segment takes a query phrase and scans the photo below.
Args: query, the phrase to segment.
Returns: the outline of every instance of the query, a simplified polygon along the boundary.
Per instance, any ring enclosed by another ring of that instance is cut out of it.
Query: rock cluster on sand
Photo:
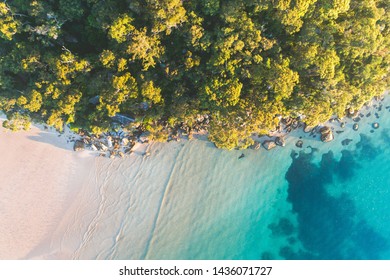
[[[270,150],[276,147],[276,143],[274,141],[270,140],[265,140],[267,141],[264,141],[262,145],[263,145],[263,146],[266,150]]]
[[[85,145],[83,141],[79,140],[75,141],[73,149],[75,150],[73,151],[83,151],[85,149]]]
[[[275,144],[283,147],[285,146],[285,139],[282,137],[276,137],[275,142]]]
[[[254,144],[250,147],[254,150],[259,150],[260,148],[260,143],[258,141],[254,141]]]
[[[329,142],[333,140],[334,138],[333,132],[330,127],[326,126],[325,126],[321,128],[319,132],[321,133],[321,141],[324,142]]]
[[[358,111],[353,109],[352,107],[348,109],[347,112],[347,116],[350,118],[356,118],[358,114]]]
[[[134,151],[132,149],[136,143],[146,144],[150,142],[152,138],[150,131],[145,131],[142,126],[134,127],[130,129],[122,125],[115,125],[112,131],[99,135],[95,135],[81,129],[79,130],[78,134],[81,139],[79,141],[83,143],[85,149],[89,149],[99,153],[99,156],[107,156],[111,158],[119,157],[123,158],[126,154],[130,154]],[[162,131],[168,135],[167,143],[174,140],[179,142],[182,137],[185,137],[191,139],[193,133],[203,133],[208,130],[211,117],[206,114],[202,115],[197,115],[197,120],[192,126],[182,123],[171,128],[165,120],[160,123],[164,131]],[[74,147],[74,151],[82,151],[81,143]],[[68,141],[75,142],[74,138]],[[119,116],[123,119],[125,116]]]
[[[81,151],[85,149],[88,149],[99,153],[99,156],[106,156],[112,158],[118,157],[123,158],[126,153],[132,153],[132,149],[136,142],[137,138],[128,134],[121,130],[118,132],[111,132],[100,135],[99,137],[84,131],[80,129],[79,134],[82,138],[80,140],[76,140],[74,144],[74,151]]]

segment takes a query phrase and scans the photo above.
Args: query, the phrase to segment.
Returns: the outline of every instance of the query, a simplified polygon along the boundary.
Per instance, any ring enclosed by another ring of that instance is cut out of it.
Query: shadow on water
[[[276,223],[269,225],[273,236],[277,237],[283,235],[290,245],[281,248],[279,253],[281,258],[290,259],[380,259],[382,253],[389,249],[389,245],[386,239],[372,229],[365,220],[361,219],[356,213],[356,209],[352,200],[344,193],[338,197],[334,197],[328,194],[325,186],[338,181],[345,182],[357,175],[361,168],[359,162],[363,160],[367,161],[374,160],[381,151],[370,142],[370,137],[361,134],[361,140],[357,145],[355,151],[342,150],[342,157],[338,162],[331,151],[323,155],[319,164],[313,163],[313,155],[316,151],[309,153],[299,152],[301,153],[292,152],[291,156],[293,161],[285,176],[289,184],[288,191],[288,200],[292,205],[292,210],[297,216],[298,224],[296,228],[287,220],[283,218]],[[304,248],[298,250],[291,245],[292,236],[293,232]],[[264,258],[270,257],[267,253],[263,253]]]
[[[390,144],[390,130],[388,129],[384,129],[386,130],[382,130],[381,135],[381,137],[384,143]]]

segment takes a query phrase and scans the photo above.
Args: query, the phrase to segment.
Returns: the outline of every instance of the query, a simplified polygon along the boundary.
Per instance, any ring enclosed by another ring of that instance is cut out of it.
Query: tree
[[[344,115],[346,108],[358,109],[364,102],[390,88],[390,6],[387,0],[238,0],[234,1],[206,0],[183,1],[179,0],[134,0],[130,1],[100,0],[15,0],[0,2],[0,109],[9,114],[16,112],[39,119],[60,129],[67,123],[99,133],[109,130],[116,113],[129,114],[140,120],[140,128],[149,130],[156,139],[166,140],[171,132],[184,127],[194,128],[209,127],[210,138],[217,146],[230,149],[249,146],[252,133],[266,133],[278,126],[281,117],[305,117],[307,124],[314,125],[327,119],[333,114]],[[198,119],[205,115],[211,115],[206,123],[199,124]]]
[[[238,103],[243,84],[238,81],[238,79],[229,79],[213,78],[206,84],[204,88],[205,96],[214,106],[223,107],[235,106]]]
[[[12,12],[5,2],[0,2],[0,37],[7,40],[12,40],[13,36],[17,33],[18,25],[19,27],[19,22],[15,20]]]
[[[147,35],[147,31],[144,27],[141,31],[135,30],[128,45],[126,52],[131,55],[131,59],[134,60],[138,59],[142,61],[143,69],[145,72],[150,67],[154,67],[158,58],[163,54],[164,50],[160,43],[159,37],[156,35],[150,34],[152,35]]]
[[[135,28],[132,24],[133,20],[134,19],[129,16],[130,15],[124,14],[115,19],[115,20],[109,28],[109,32],[108,33],[110,37],[111,38],[115,40],[119,43],[123,43],[127,40],[129,35],[135,30]]]
[[[186,21],[186,11],[183,6],[181,0],[146,0],[148,7],[149,12],[151,12],[153,16],[153,29],[152,27],[153,32],[165,32],[168,36],[173,28],[177,28]]]
[[[163,101],[161,94],[161,90],[160,88],[155,86],[153,81],[147,81],[143,83],[141,87],[141,96],[145,99],[143,100],[148,101],[152,103],[153,104],[157,104]]]

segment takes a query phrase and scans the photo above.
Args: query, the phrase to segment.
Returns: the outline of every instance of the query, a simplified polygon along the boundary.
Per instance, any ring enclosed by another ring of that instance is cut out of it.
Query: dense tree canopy
[[[210,115],[209,138],[222,148],[245,147],[251,143],[251,134],[274,129],[278,122],[276,116],[303,116],[306,123],[312,125],[325,121],[334,113],[342,117],[347,108],[359,108],[365,102],[389,87],[390,57],[390,2],[386,0],[194,0],[187,1],[172,0],[15,0],[0,2],[0,109],[12,116],[15,128],[29,118],[41,119],[61,130],[66,123],[98,133],[110,129],[112,117],[119,113],[134,117],[137,124],[155,135],[155,139],[166,140],[166,132],[182,124],[191,126],[199,115]]]

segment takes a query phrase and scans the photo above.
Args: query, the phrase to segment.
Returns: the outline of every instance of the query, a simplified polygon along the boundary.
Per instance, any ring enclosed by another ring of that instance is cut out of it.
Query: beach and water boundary
[[[312,136],[297,130],[287,135],[285,148],[278,147],[270,151],[260,150],[230,151],[218,150],[208,141],[196,140],[162,144],[154,143],[137,146],[135,153],[123,159],[111,159],[92,156],[88,151],[73,153],[71,144],[52,130],[45,131],[35,127],[29,132],[10,133],[2,130],[0,134],[1,169],[1,203],[4,213],[1,218],[1,259],[236,259],[390,259],[390,230],[386,218],[390,213],[389,172],[390,136],[389,99],[387,95],[384,101],[369,108],[363,108],[358,132],[352,129],[353,121],[348,119],[344,130],[334,123],[336,139],[329,143],[322,143],[317,135]],[[294,145],[301,136],[304,145],[300,149]],[[380,123],[378,130],[371,127],[374,122]],[[141,156],[147,148],[151,157]],[[341,143],[348,138],[349,145]],[[243,152],[246,157],[238,159]]]

